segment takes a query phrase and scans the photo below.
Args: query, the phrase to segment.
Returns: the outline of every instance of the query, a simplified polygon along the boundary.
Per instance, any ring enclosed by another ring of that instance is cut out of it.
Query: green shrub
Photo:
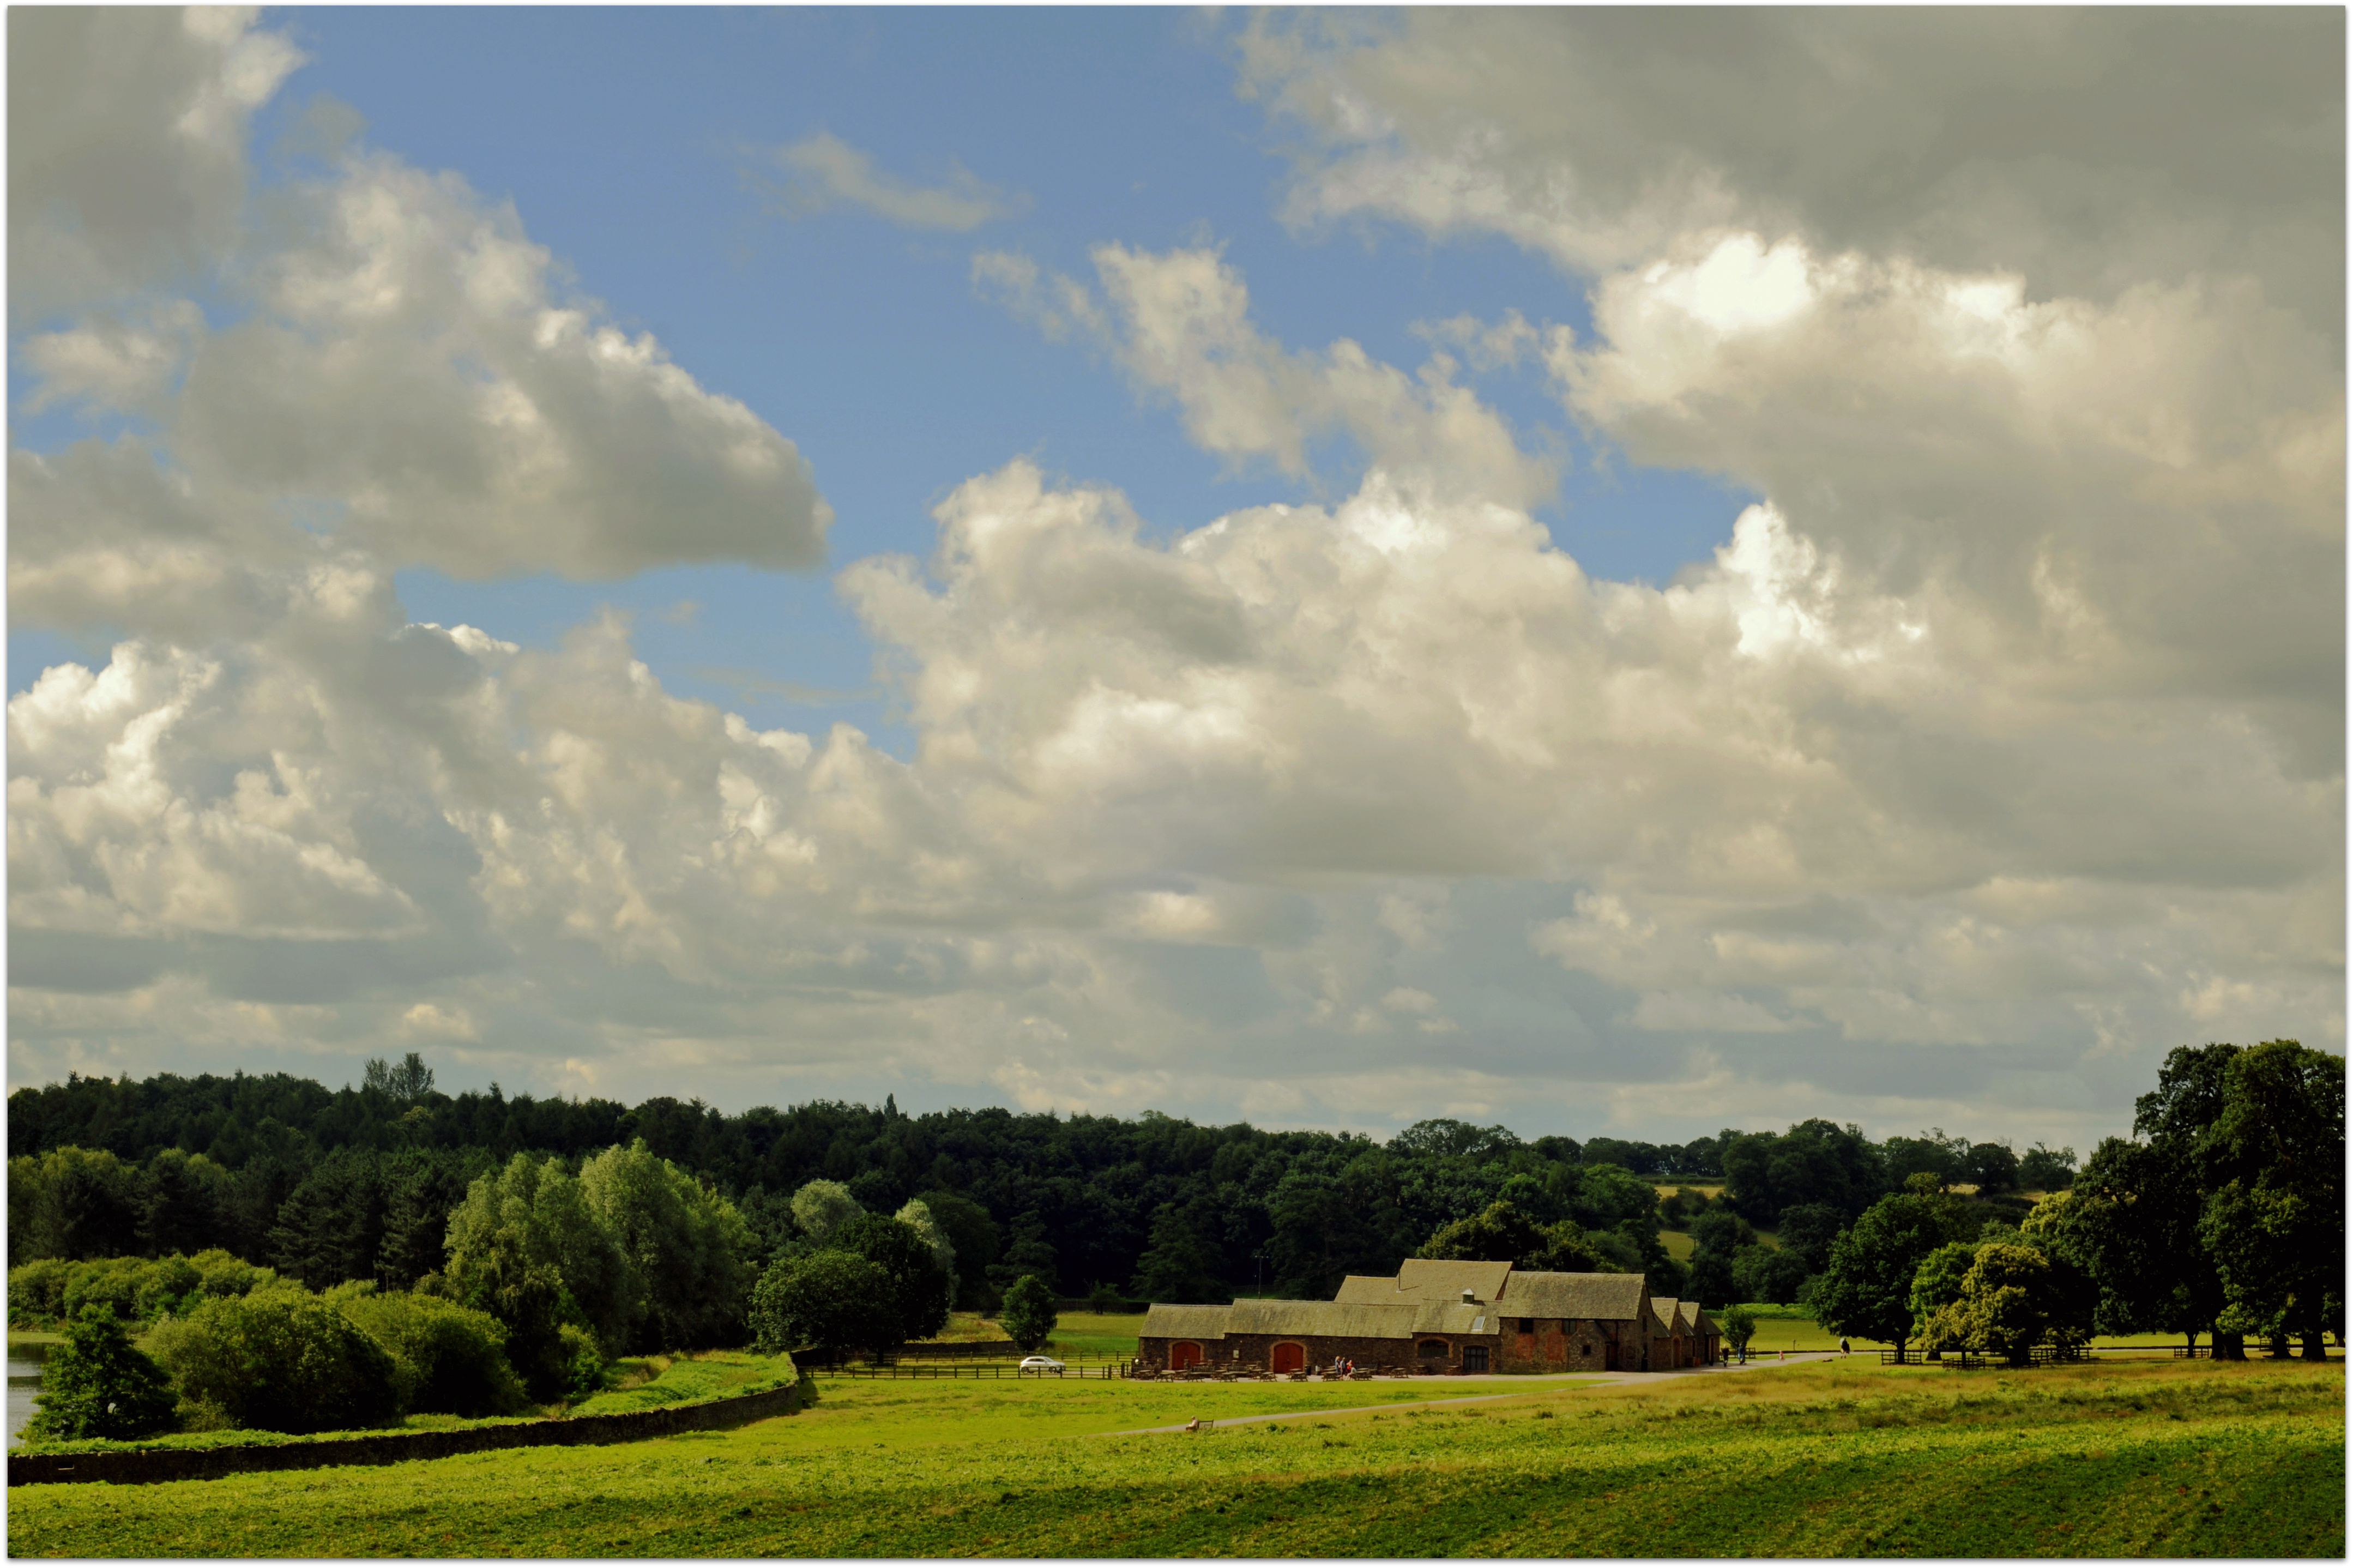
[[[111,1307],[121,1322],[150,1322],[166,1316],[185,1316],[208,1297],[240,1296],[279,1282],[274,1270],[248,1264],[216,1247],[189,1258],[175,1253],[158,1259],[122,1257],[80,1261],[47,1258],[22,1265],[9,1273],[9,1321],[25,1326],[77,1319],[84,1307],[101,1303]]]
[[[9,1323],[16,1326],[33,1326],[59,1319],[63,1314],[63,1294],[73,1265],[59,1258],[42,1258],[13,1268],[8,1273],[7,1300]]]
[[[505,1354],[506,1330],[491,1315],[431,1297],[397,1292],[378,1293],[372,1289],[328,1294],[342,1313],[392,1355],[402,1411],[443,1413],[470,1417],[513,1414],[526,1407],[525,1391]],[[593,1347],[593,1341],[575,1329],[575,1333]]]
[[[139,1321],[138,1294],[146,1266],[143,1259],[127,1257],[88,1261],[74,1268],[66,1284],[63,1300],[64,1317],[79,1321],[86,1308],[101,1304],[111,1307],[118,1320],[127,1322]]]
[[[153,1321],[166,1316],[183,1315],[203,1301],[202,1277],[190,1259],[175,1253],[153,1261],[142,1269],[137,1281],[135,1301],[141,1321]]]
[[[154,1353],[189,1401],[217,1406],[237,1426],[295,1434],[378,1426],[398,1415],[398,1376],[393,1356],[340,1310],[339,1307],[281,1281],[246,1296],[210,1299],[187,1318],[166,1321],[153,1335]]]
[[[600,1389],[607,1362],[596,1337],[575,1324],[562,1324],[558,1335],[564,1390],[567,1397],[576,1400],[586,1397]]]
[[[204,1293],[209,1297],[244,1296],[279,1279],[274,1269],[248,1263],[221,1248],[207,1248],[195,1255],[190,1261],[197,1272]]]
[[[176,1398],[162,1368],[133,1346],[111,1304],[89,1305],[66,1329],[66,1342],[48,1356],[45,1364],[40,1405],[25,1430],[33,1439],[134,1439],[174,1429]]]

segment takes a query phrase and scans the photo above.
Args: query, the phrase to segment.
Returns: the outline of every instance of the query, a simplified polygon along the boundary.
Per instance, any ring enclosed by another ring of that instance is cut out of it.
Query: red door
[[[1176,1342],[1170,1348],[1170,1369],[1180,1371],[1199,1364],[1202,1360],[1201,1346],[1190,1342]]]
[[[1304,1347],[1298,1342],[1284,1342],[1273,1345],[1271,1352],[1271,1370],[1277,1373],[1301,1371],[1303,1366],[1305,1358]]]

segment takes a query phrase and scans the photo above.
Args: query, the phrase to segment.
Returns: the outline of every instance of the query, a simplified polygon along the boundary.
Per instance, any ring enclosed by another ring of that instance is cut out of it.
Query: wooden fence
[[[936,1363],[909,1362],[872,1363],[849,1363],[821,1367],[826,1376],[856,1379],[999,1379],[1010,1377],[1042,1377],[1051,1379],[1112,1379],[1125,1375],[1127,1363],[1124,1362],[1096,1365],[1067,1364],[1062,1371],[1024,1372],[1017,1363],[995,1362],[976,1364],[956,1361]]]

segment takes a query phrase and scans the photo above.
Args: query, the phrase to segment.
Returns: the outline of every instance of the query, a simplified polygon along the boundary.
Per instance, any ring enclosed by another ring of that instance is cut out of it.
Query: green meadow
[[[1603,1384],[1504,1379],[1402,1384],[1172,1385],[1102,1382],[815,1381],[807,1410],[742,1429],[600,1448],[521,1450],[375,1468],[329,1469],[142,1487],[53,1486],[11,1489],[7,1545],[15,1555],[878,1556],[1439,1555],[2341,1556],[2345,1551],[2343,1364],[2165,1363],[1956,1373],[1856,1361]],[[1292,1418],[1184,1434],[1104,1436],[1129,1428],[1278,1413]],[[1406,1402],[1499,1391],[1494,1403],[1419,1411]]]

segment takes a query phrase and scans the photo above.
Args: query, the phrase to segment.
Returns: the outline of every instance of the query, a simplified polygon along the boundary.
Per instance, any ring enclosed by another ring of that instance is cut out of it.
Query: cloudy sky
[[[421,1049],[445,1085],[781,1104],[817,1097],[1178,1114],[1383,1131],[1431,1114],[1656,1140],[1810,1116],[2086,1145],[2118,1130],[2170,1047],[2283,1036],[2344,1048],[2345,22],[2343,11],[1529,11],[1248,16],[1148,11],[13,10],[9,25],[9,1087],[83,1072],[287,1069],[342,1083],[367,1056]]]

